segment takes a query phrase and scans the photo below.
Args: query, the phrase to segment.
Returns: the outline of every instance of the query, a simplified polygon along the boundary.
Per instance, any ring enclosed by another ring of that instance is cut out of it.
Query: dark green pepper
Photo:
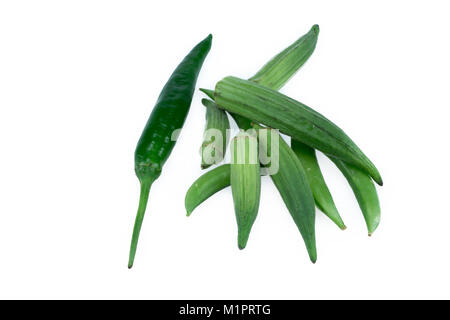
[[[168,158],[176,142],[176,132],[182,128],[189,110],[193,95],[198,75],[205,59],[211,47],[212,39],[212,34],[196,45],[178,66],[175,70],[162,90],[154,107],[149,119],[139,140],[135,152],[135,171],[141,185],[140,201],[133,232],[130,251],[128,267],[132,268],[137,246],[140,230],[142,225],[151,185],[160,175],[164,164]]]

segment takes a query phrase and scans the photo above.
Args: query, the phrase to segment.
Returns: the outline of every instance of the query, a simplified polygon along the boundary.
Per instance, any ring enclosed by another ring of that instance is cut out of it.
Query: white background
[[[450,44],[449,4],[445,1],[316,1],[312,2],[254,1],[108,1],[2,1],[0,5],[0,298],[116,298],[177,299],[256,298],[274,299],[353,298],[450,298],[449,209],[448,165]],[[185,216],[184,192],[201,173],[198,151],[204,126],[204,109],[199,102],[203,94],[196,92],[183,132],[161,176],[152,189],[134,269],[126,269],[131,232],[137,207],[139,187],[133,169],[134,148],[159,92],[175,67],[192,47],[209,33],[214,33],[213,46],[196,85],[209,88],[227,74],[248,78],[274,55],[318,23],[321,31],[315,54],[300,71],[281,91],[320,111],[346,131],[378,166],[386,185],[378,189],[382,208],[382,223],[372,238],[368,238],[363,218],[351,190],[337,169],[320,154],[324,174],[348,229],[342,232],[318,211],[317,222],[318,263],[310,264],[301,238],[270,178],[264,177],[260,210],[246,250],[237,250],[237,233],[230,188],[222,191],[200,206],[189,219]]]

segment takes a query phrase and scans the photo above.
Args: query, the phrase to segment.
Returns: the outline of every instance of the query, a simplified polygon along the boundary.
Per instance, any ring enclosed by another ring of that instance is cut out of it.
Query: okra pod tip
[[[185,205],[187,216],[190,216],[193,211],[196,207],[202,203],[211,196],[221,190],[230,185],[230,164],[223,164],[205,173],[195,181],[192,185],[188,190],[186,194],[185,201]]]

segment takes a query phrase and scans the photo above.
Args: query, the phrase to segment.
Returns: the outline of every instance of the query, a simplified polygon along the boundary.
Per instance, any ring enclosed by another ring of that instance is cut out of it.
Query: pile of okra
[[[303,239],[311,261],[315,263],[317,259],[315,232],[315,221],[316,207],[334,222],[340,229],[346,229],[322,174],[316,155],[316,150],[320,151],[332,161],[342,173],[352,188],[362,212],[370,236],[376,229],[380,220],[380,206],[374,181],[381,186],[383,182],[377,168],[344,131],[320,113],[298,101],[278,92],[309,58],[315,49],[319,33],[319,25],[314,25],[308,32],[275,56],[247,80],[231,76],[225,77],[216,84],[214,90],[200,89],[206,96],[202,101],[206,114],[206,124],[201,150],[201,169],[212,168],[197,179],[188,190],[185,199],[185,205],[188,217],[195,208],[218,191],[231,186],[238,234],[238,248],[245,249],[251,230],[258,214],[261,190],[261,175],[269,175],[281,196]],[[173,136],[175,131],[182,128],[190,107],[198,74],[211,47],[212,39],[210,34],[188,54],[176,69],[164,87],[152,112],[135,150],[135,171],[141,183],[141,194],[132,239],[128,267],[132,267],[151,185],[158,177],[176,142]],[[230,140],[230,118],[239,126],[239,132]],[[228,148],[230,153],[230,163],[223,163]],[[290,145],[280,134],[290,136]]]

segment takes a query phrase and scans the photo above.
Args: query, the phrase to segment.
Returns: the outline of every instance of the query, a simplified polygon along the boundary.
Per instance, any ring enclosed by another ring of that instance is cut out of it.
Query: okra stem
[[[200,88],[199,90],[206,94],[210,99],[214,100],[214,91],[209,89]]]

